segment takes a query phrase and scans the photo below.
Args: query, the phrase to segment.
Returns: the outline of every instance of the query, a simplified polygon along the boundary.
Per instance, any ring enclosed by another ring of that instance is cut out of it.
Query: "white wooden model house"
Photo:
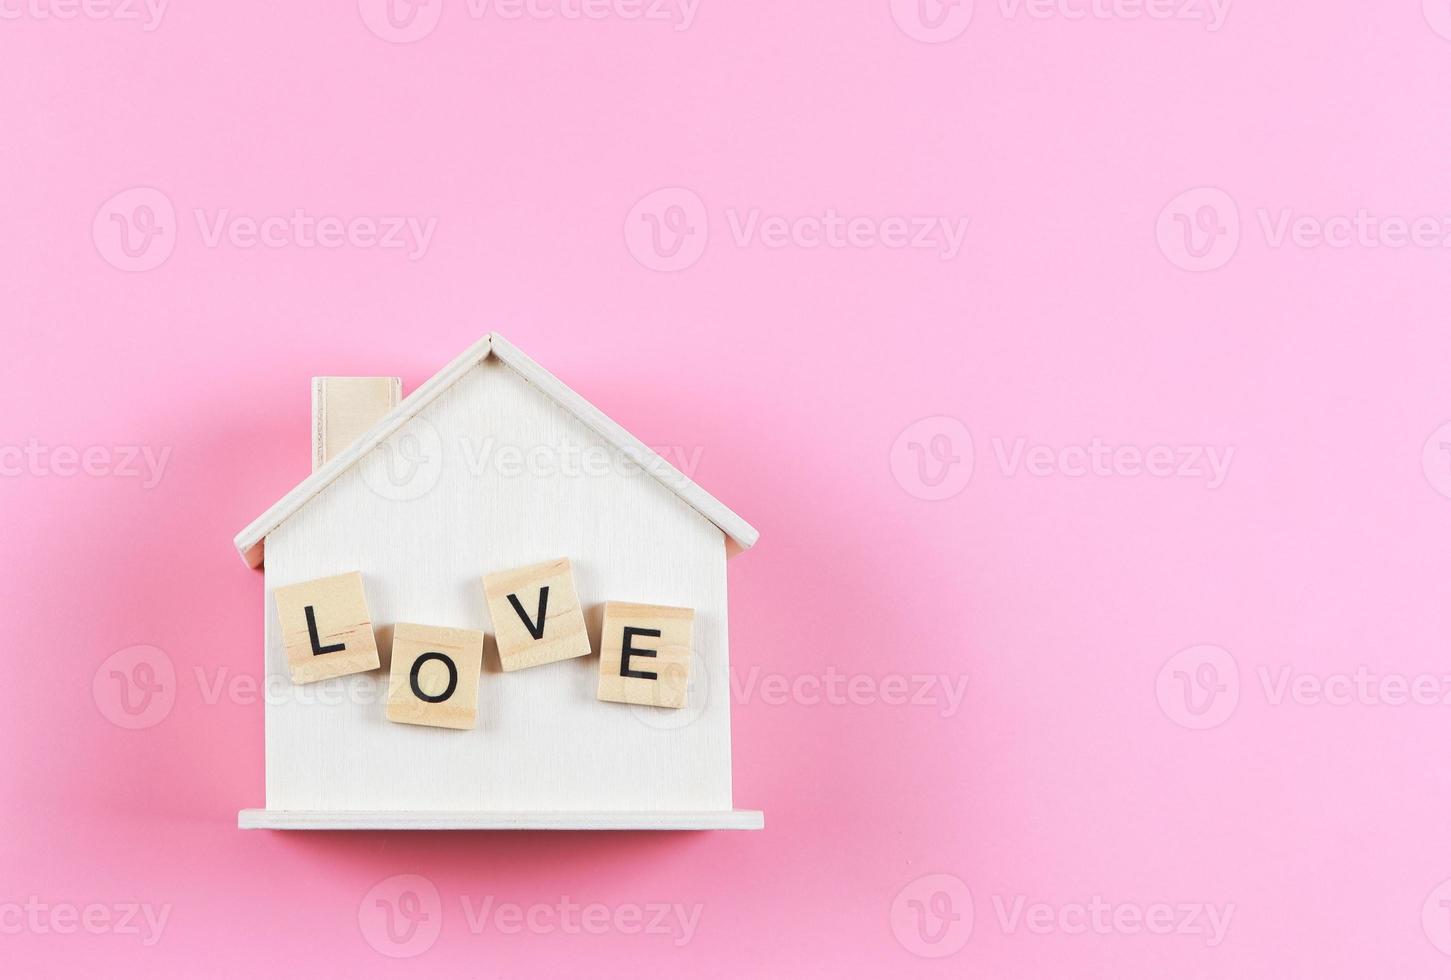
[[[314,472],[239,534],[234,542],[248,565],[265,571],[266,808],[241,811],[243,828],[544,828],[757,829],[763,814],[732,805],[726,560],[756,543],[755,529],[497,334],[482,339],[400,403],[398,379],[315,379],[313,388]]]

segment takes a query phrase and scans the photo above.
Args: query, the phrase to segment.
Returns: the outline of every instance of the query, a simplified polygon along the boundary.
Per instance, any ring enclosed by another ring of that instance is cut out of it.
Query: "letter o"
[[[411,690],[415,697],[427,703],[438,703],[448,700],[455,691],[458,680],[458,669],[450,657],[438,652],[426,652],[418,657],[411,667],[409,679]],[[423,665],[430,660],[442,661],[447,667],[449,675],[448,682],[442,695],[431,696],[424,693],[419,686],[419,674]]]

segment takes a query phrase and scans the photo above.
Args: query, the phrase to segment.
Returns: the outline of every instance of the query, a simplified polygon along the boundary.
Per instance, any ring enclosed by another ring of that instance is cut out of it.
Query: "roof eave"
[[[606,441],[650,459],[648,472],[724,533],[727,544],[727,558],[750,549],[760,536],[757,530],[598,409],[576,393],[500,335],[492,332],[466,350],[402,401],[355,443],[302,481],[235,536],[234,544],[246,565],[254,569],[264,565],[266,537],[350,467],[373,450],[475,366],[493,354]]]

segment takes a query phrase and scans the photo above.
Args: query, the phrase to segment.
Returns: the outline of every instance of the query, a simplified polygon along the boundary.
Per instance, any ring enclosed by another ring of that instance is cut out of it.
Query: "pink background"
[[[1233,3],[1223,24],[1126,16],[1037,17],[980,0],[969,25],[950,7],[938,44],[911,2],[701,3],[691,24],[629,19],[620,0],[600,19],[470,17],[465,0],[431,0],[414,44],[392,43],[378,3],[174,3],[154,31],[127,20],[42,18],[56,0],[4,0],[0,22],[0,454],[10,672],[0,694],[5,833],[0,841],[0,952],[16,975],[580,975],[1081,976],[1133,978],[1444,976],[1451,944],[1446,695],[1451,464],[1436,432],[1451,415],[1445,219],[1451,212],[1451,5],[1434,1]],[[260,676],[262,579],[239,562],[230,538],[308,471],[308,377],[317,373],[401,374],[410,390],[468,344],[496,328],[649,443],[700,448],[699,481],[762,530],[761,545],[731,565],[736,803],[768,814],[761,834],[240,833],[235,811],[263,804],[263,708],[255,699],[205,696],[222,679]],[[209,246],[194,214],[436,217],[429,249]],[[732,217],[826,215],[971,220],[958,256],[907,247],[814,247],[809,225],[779,248],[733,235]],[[693,935],[471,927],[460,901],[555,905],[563,897],[612,910],[676,903],[700,912]],[[1396,248],[1393,227],[1313,248],[1275,233],[1285,208],[1297,215],[1427,217],[1423,243]],[[421,948],[388,948],[369,911],[395,875],[433,907]],[[107,659],[138,644],[161,689],[158,716],[126,729]],[[170,906],[158,941],[118,928],[60,933],[54,906]],[[1148,473],[1132,461],[1155,447],[1233,455],[1223,479]],[[966,678],[963,703],[898,704],[895,676]],[[136,261],[155,267],[127,273],[116,223],[164,200]],[[156,486],[116,471],[125,445],[171,454]],[[1234,907],[1227,929],[1211,938],[1179,906]],[[1120,926],[1074,928],[1094,896],[1123,913]],[[1167,936],[1131,928],[1155,901],[1176,905]],[[1362,667],[1381,680],[1341,697],[1313,693]],[[1078,468],[1094,441],[1125,451],[1099,473]],[[812,696],[834,674],[855,678],[854,698]],[[684,241],[651,239],[641,200],[646,206]],[[1401,703],[1392,674],[1437,704]],[[90,448],[95,473],[57,476]],[[768,698],[756,683],[770,675],[797,694]],[[1035,930],[1011,913],[1046,902]]]

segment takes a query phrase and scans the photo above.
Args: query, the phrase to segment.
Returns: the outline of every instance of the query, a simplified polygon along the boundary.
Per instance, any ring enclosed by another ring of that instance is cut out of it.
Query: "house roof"
[[[278,526],[301,509],[331,483],[366,456],[487,357],[494,355],[611,445],[639,461],[644,469],[727,535],[730,556],[751,548],[758,538],[757,530],[619,425],[495,332],[475,343],[407,397],[348,448],[306,478],[238,534],[233,542],[246,563],[255,569],[263,564],[265,539]]]

